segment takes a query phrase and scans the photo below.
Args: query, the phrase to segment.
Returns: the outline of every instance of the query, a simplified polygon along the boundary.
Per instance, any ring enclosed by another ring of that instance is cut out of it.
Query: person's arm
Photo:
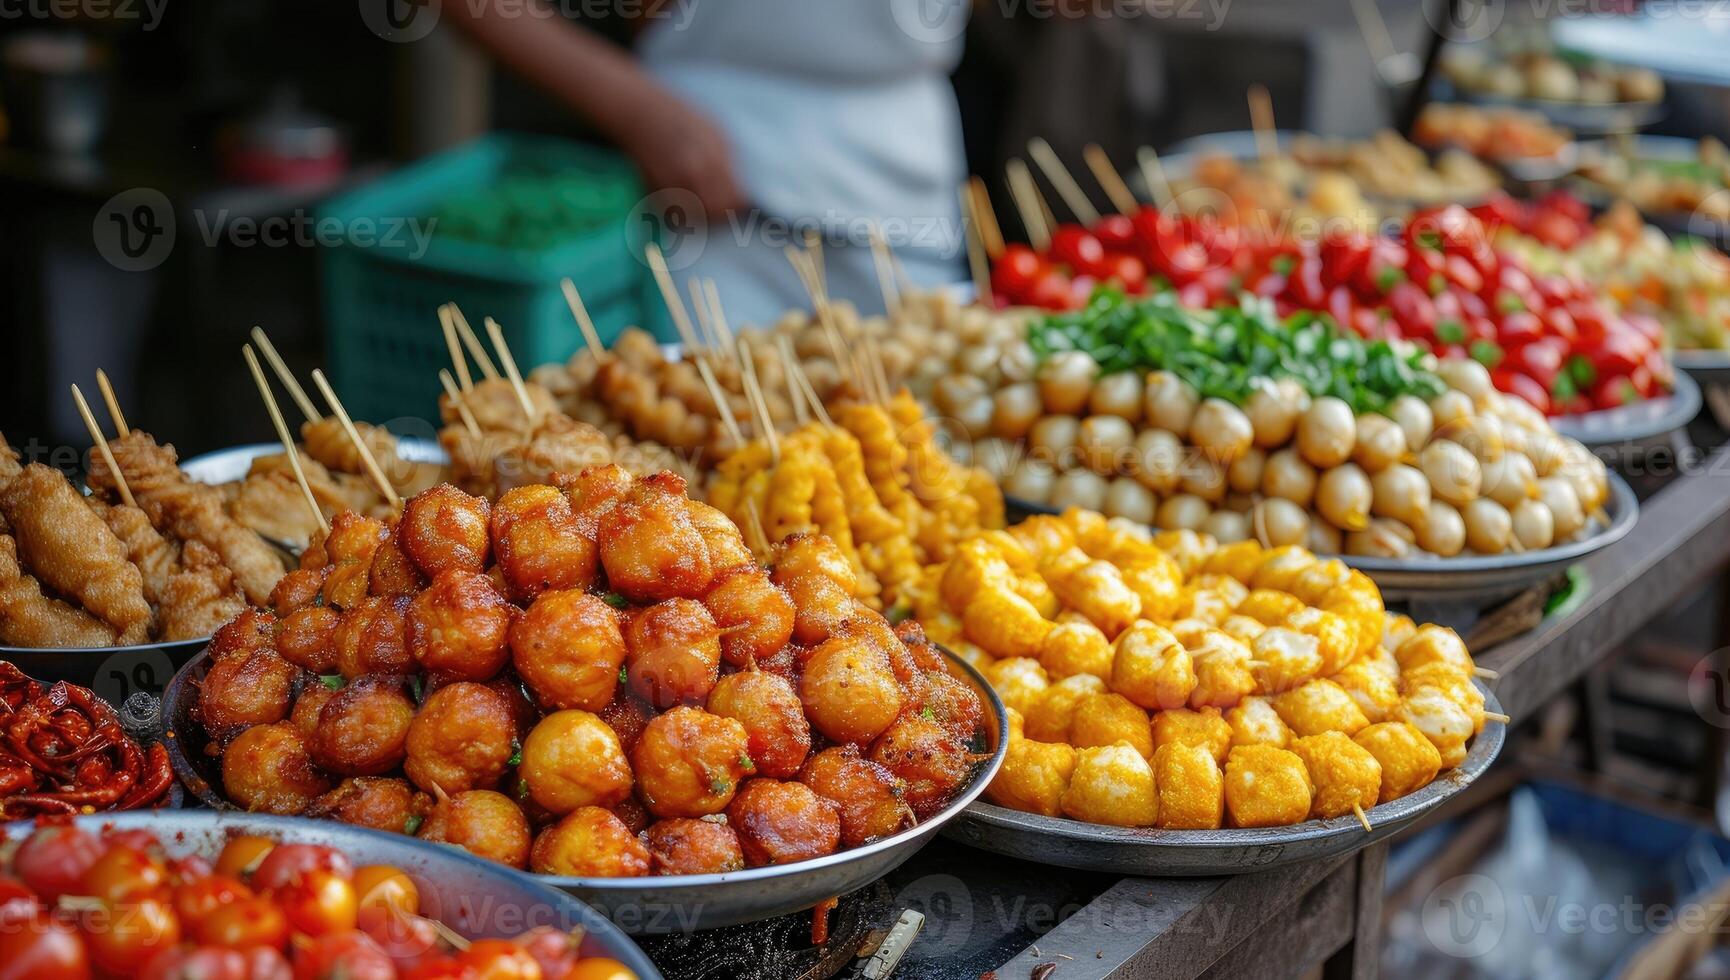
[[[746,204],[732,172],[731,154],[724,134],[705,116],[690,107],[642,69],[628,53],[586,29],[546,10],[532,15],[520,9],[502,13],[491,3],[456,0],[442,3],[441,16],[457,26],[509,70],[550,95],[593,124],[633,158],[650,189],[681,188],[695,193],[711,217]]]

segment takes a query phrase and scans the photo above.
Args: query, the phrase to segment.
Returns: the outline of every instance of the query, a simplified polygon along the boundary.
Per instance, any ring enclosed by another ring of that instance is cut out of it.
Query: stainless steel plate
[[[445,923],[467,939],[511,938],[533,927],[550,926],[565,931],[580,927],[585,931],[581,949],[584,956],[607,956],[624,963],[643,980],[658,980],[662,974],[634,943],[600,914],[568,895],[531,877],[470,855],[459,849],[421,842],[411,838],[334,822],[241,813],[186,810],[178,811],[104,814],[77,819],[88,830],[137,828],[154,832],[172,856],[196,854],[213,859],[230,837],[241,834],[258,835],[289,842],[326,845],[340,849],[357,865],[380,864],[397,867],[413,878],[420,896],[422,913]],[[29,835],[32,824],[18,821],[4,827],[9,840]]]
[[[629,934],[659,934],[720,927],[770,918],[808,908],[823,900],[845,894],[881,878],[912,856],[946,823],[979,797],[1000,768],[1005,754],[1007,715],[1003,704],[982,674],[948,651],[944,652],[952,672],[976,690],[985,705],[983,744],[973,747],[983,756],[963,792],[941,812],[892,837],[816,859],[722,874],[615,878],[532,876],[538,881],[564,889],[594,905]],[[209,656],[202,652],[176,675],[162,701],[163,721],[171,762],[185,790],[213,808],[233,809],[222,793],[219,761],[202,753],[206,738],[191,713]]]
[[[1698,382],[1685,370],[1675,373],[1671,395],[1614,408],[1573,415],[1551,417],[1549,421],[1559,434],[1575,439],[1589,447],[1634,443],[1662,437],[1687,425],[1699,412],[1703,400]]]
[[[1497,756],[1505,739],[1505,725],[1490,721],[1473,741],[1466,761],[1415,793],[1366,811],[1373,828],[1366,832],[1353,816],[1308,821],[1289,827],[1203,831],[1171,831],[1146,828],[1119,828],[1027,813],[977,802],[943,832],[946,836],[978,848],[1034,862],[1084,870],[1148,876],[1214,876],[1247,873],[1348,853],[1390,836],[1465,787],[1483,773]],[[1486,707],[1493,712],[1501,709],[1494,697],[1486,691]]]

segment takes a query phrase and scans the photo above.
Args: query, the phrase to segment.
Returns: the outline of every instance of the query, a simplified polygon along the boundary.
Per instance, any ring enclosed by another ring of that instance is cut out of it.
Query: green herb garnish
[[[422,825],[424,821],[424,817],[419,815],[410,815],[405,819],[403,832],[407,835],[413,836]]]
[[[322,675],[318,678],[324,686],[331,690],[340,690],[345,684],[344,678],[339,674],[331,674],[329,675]]]
[[[601,596],[606,603],[616,609],[624,609],[628,607],[629,603],[627,599],[621,594],[615,591],[608,591]]]

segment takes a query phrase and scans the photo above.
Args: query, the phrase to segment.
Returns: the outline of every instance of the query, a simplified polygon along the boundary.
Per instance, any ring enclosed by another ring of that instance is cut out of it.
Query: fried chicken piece
[[[331,416],[301,424],[300,433],[304,452],[329,470],[350,474],[365,474],[365,465],[360,453],[337,417]],[[356,421],[354,425],[357,433],[389,481],[395,485],[399,477],[393,470],[406,475],[409,468],[399,465],[396,439],[386,428]]]
[[[83,610],[43,594],[37,581],[20,568],[13,538],[0,534],[0,642],[13,646],[37,648],[105,647],[115,645],[115,634],[109,627]]]
[[[78,602],[117,631],[121,645],[146,642],[152,614],[144,595],[141,572],[128,560],[127,549],[58,470],[33,462],[0,491],[0,507],[11,526],[21,560],[47,586]]]
[[[0,490],[4,490],[20,473],[19,454],[8,443],[3,433],[0,433]]]
[[[181,545],[162,536],[154,527],[145,513],[136,507],[124,505],[106,505],[94,498],[88,499],[126,549],[129,559],[141,572],[143,593],[147,601],[158,606],[163,602],[169,581],[179,568],[182,558]]]
[[[246,603],[235,583],[233,573],[214,552],[198,541],[189,541],[183,547],[183,567],[169,578],[159,600],[159,639],[166,641],[191,639],[209,636],[220,626],[246,609]]]
[[[255,532],[243,526],[225,511],[220,490],[193,482],[179,469],[172,445],[158,445],[148,433],[136,429],[110,443],[117,465],[127,480],[135,499],[158,529],[186,541],[198,540],[213,550],[231,570],[250,604],[264,605],[286,568],[276,552]],[[114,490],[114,477],[105,466],[94,466],[89,475],[93,487],[108,491]]]

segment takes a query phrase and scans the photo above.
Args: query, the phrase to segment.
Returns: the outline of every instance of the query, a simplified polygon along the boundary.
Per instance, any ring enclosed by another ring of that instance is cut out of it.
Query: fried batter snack
[[[169,577],[158,600],[159,638],[164,641],[191,639],[211,635],[216,629],[236,616],[246,608],[246,602],[235,582],[233,574],[215,553],[199,542],[191,541],[183,547],[181,568]]]
[[[152,613],[143,593],[142,575],[128,559],[125,546],[87,504],[61,473],[41,464],[31,463],[0,492],[0,511],[4,512],[23,561],[45,585],[83,604],[86,609],[115,629],[120,645],[135,644],[147,640]]]
[[[20,568],[15,543],[9,535],[0,534],[0,641],[7,645],[41,648],[77,647],[103,647],[115,645],[115,632],[101,621],[77,607],[44,595],[38,582]]]

